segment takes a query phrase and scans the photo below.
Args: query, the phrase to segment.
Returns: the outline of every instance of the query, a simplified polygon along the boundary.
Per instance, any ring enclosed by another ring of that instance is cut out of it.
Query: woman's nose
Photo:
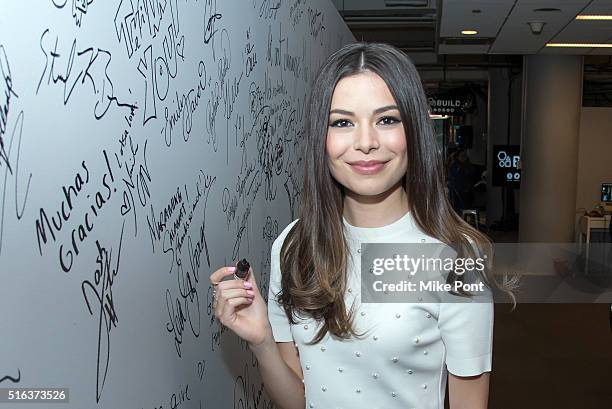
[[[366,153],[373,149],[377,149],[379,145],[378,137],[376,129],[372,126],[368,124],[366,124],[357,127],[354,143],[354,149],[362,151]]]

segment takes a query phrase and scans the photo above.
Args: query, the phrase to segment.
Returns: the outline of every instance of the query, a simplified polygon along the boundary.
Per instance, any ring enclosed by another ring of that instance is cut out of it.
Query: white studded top
[[[369,331],[364,339],[339,340],[328,333],[320,343],[311,346],[304,344],[313,338],[321,324],[305,316],[296,325],[291,325],[275,296],[280,290],[280,249],[284,239],[297,220],[286,227],[273,244],[268,302],[268,311],[274,337],[277,342],[294,342],[298,348],[304,379],[306,398],[306,408],[391,408],[443,409],[448,371],[458,376],[473,376],[492,370],[493,303],[361,303],[359,271],[351,262],[348,277],[348,287],[345,298],[348,308],[355,302],[355,326],[358,331]],[[409,213],[387,226],[372,228],[354,227],[344,220],[345,229],[354,259],[359,260],[358,250],[362,242],[405,243],[417,243],[436,240],[422,233]]]

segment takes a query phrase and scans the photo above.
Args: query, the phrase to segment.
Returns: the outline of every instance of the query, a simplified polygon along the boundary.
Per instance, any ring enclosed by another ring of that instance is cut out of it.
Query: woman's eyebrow
[[[375,109],[373,112],[374,115],[382,113],[391,110],[398,110],[398,107],[395,105],[387,105],[389,106],[385,106]],[[356,115],[352,112],[347,110],[341,109],[334,109],[330,111],[330,115],[335,113],[343,115],[352,116]]]
[[[330,111],[330,115],[335,113],[343,115],[352,116],[355,114],[353,112],[341,109],[334,109]]]
[[[397,106],[395,105],[387,105],[389,106],[384,106],[377,109],[372,113],[377,114],[378,114],[382,113],[386,111],[393,110],[399,110]]]

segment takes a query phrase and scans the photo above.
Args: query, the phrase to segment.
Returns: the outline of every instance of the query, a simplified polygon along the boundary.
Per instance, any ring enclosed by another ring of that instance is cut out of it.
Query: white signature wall
[[[301,187],[303,119],[306,90],[319,66],[331,52],[354,39],[329,0],[232,0],[43,0],[35,2],[3,1],[0,16],[0,388],[69,388],[69,408],[268,408],[273,406],[264,392],[254,358],[245,344],[213,319],[209,273],[244,256],[251,261],[262,291],[267,297],[270,247],[277,234],[296,216]],[[40,403],[18,406],[38,408]]]

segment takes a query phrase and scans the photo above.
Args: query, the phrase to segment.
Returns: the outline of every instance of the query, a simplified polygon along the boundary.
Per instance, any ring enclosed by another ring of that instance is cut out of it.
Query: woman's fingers
[[[243,306],[247,306],[253,303],[253,297],[235,297],[221,304],[220,303],[219,312],[216,318],[224,325],[231,324],[236,317],[236,310],[240,309],[242,305]]]
[[[236,297],[251,297],[254,295],[254,291],[249,289],[239,288],[232,288],[228,289],[222,289],[221,291],[217,290],[217,296],[220,302],[222,299],[223,301],[228,300],[228,301]]]
[[[253,269],[249,269],[249,274],[246,280],[244,280],[245,286],[245,288],[249,288],[255,291],[255,293],[259,293],[259,290],[255,276],[255,275],[252,270]]]
[[[237,306],[251,303],[254,297],[254,292],[252,289],[244,288],[244,282],[241,280],[229,280],[219,283],[217,286],[215,300],[215,315],[223,324],[227,320],[231,320]]]
[[[227,266],[218,269],[210,275],[209,279],[212,285],[216,285],[220,283],[225,277],[229,275],[233,275],[234,271],[235,271],[235,267],[227,267]]]
[[[251,283],[254,288],[258,289],[258,288],[255,276],[252,270],[252,268],[249,269],[249,274],[246,281],[250,283]]]
[[[234,309],[239,306],[245,304],[251,304],[254,298],[250,297],[236,297],[229,300],[228,299],[228,304],[230,304]]]
[[[217,292],[222,291],[234,289],[253,289],[247,284],[241,280],[228,280],[220,282],[217,286],[216,284],[215,288]]]
[[[236,309],[243,305],[249,305],[253,302],[253,297],[235,297],[223,300],[219,300],[215,309],[215,316],[221,323],[225,325],[231,322],[235,317]]]

